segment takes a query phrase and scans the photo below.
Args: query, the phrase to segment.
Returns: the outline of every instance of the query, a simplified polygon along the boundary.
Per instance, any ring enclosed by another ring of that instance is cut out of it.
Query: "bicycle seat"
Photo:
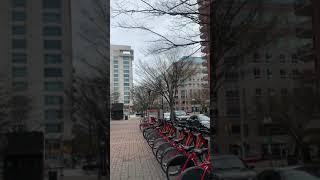
[[[188,152],[189,151],[193,149],[195,147],[193,146],[187,146],[183,145],[181,146],[185,149],[184,150]]]
[[[197,154],[200,155],[207,152],[208,150],[208,148],[204,148],[200,149],[196,148],[192,150]]]

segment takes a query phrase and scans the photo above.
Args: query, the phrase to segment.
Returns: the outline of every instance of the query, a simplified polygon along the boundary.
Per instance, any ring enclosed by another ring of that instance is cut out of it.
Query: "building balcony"
[[[295,12],[296,15],[299,16],[312,16],[312,2],[309,0],[296,0],[294,4]]]

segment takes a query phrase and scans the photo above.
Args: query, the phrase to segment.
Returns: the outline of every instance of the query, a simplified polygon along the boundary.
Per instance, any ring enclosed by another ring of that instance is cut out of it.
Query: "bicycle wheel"
[[[170,180],[176,180],[179,176],[181,172],[182,168],[186,162],[187,161],[187,157],[181,154],[180,154],[171,158],[168,163],[165,170],[167,179]],[[186,165],[186,168],[194,166],[194,162],[192,161],[188,161]]]
[[[156,131],[156,133],[153,133],[149,135],[147,141],[148,145],[152,148],[153,144],[156,139],[161,138],[160,133],[159,135]]]
[[[196,167],[192,167],[188,168],[182,172],[180,180],[210,180],[209,177],[209,176],[206,172],[205,176],[204,173],[204,169],[200,168],[202,167],[194,166]],[[205,178],[201,179],[203,175],[204,177]]]
[[[165,142],[165,140],[161,137],[159,138],[158,138],[153,142],[152,149],[154,155],[156,155],[156,152],[158,148],[161,144]]]
[[[164,142],[166,143],[162,143],[157,149],[156,154],[156,158],[159,163],[161,162],[161,157],[162,159],[163,154],[165,151],[167,149],[173,146],[168,142]]]
[[[179,154],[182,154],[174,147],[169,147],[171,148],[167,148],[164,152],[160,161],[161,166],[164,171],[166,169],[164,168],[168,165],[167,164],[171,158]]]

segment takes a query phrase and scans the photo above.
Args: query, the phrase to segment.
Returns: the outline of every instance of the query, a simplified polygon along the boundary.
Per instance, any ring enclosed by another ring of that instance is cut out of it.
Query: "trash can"
[[[125,115],[125,120],[128,120],[128,115]]]
[[[57,171],[54,171],[52,170],[48,172],[48,174],[49,180],[58,180],[58,175]]]

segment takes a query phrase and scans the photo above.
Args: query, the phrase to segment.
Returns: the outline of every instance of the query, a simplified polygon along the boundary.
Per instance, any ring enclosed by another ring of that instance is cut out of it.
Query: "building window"
[[[124,86],[130,86],[130,83],[124,83]]]
[[[124,100],[125,105],[126,104],[129,104],[130,102],[130,100]]]
[[[115,72],[114,77],[118,77],[119,75],[120,74],[116,73]]]
[[[124,73],[129,73],[129,70],[124,70]]]
[[[61,23],[61,15],[60,13],[52,12],[44,12],[43,15],[43,22],[52,23]]]
[[[45,127],[45,131],[48,133],[61,133],[62,131],[62,125],[60,124],[46,124]]]
[[[129,74],[124,74],[124,77],[129,77]]]
[[[280,69],[280,78],[285,79],[286,77],[286,71],[284,69]]]
[[[46,36],[61,36],[62,34],[62,30],[60,26],[47,26],[49,27],[44,27],[43,30],[43,35]]]
[[[118,64],[114,64],[114,68],[118,68],[119,67]]]
[[[271,79],[272,77],[272,71],[269,69],[267,69],[267,79]]]
[[[118,64],[118,60],[114,60],[114,62],[113,60],[114,64]]]
[[[62,74],[62,69],[60,68],[45,68],[44,71],[44,76],[47,77],[62,77],[63,73]]]
[[[257,79],[261,77],[260,69],[256,68],[255,67],[253,71],[255,79]]]
[[[15,63],[26,63],[27,61],[27,57],[26,53],[18,53],[16,52],[12,54],[12,62]]]
[[[272,58],[272,55],[268,53],[266,53],[265,56],[266,62],[270,62],[271,58]]]
[[[253,56],[254,63],[255,62],[259,62],[260,55],[258,53],[254,53]]]
[[[25,21],[26,19],[26,12],[22,11],[12,11],[12,20],[13,22],[20,21]]]
[[[280,57],[280,62],[283,63],[285,63],[285,55],[284,54],[280,54],[279,59]]]
[[[114,81],[117,82],[119,81],[118,77],[114,77]]]
[[[49,110],[45,110],[45,118],[46,122],[52,123],[53,122],[59,122],[59,120],[63,118],[63,115],[62,110],[54,109],[47,109]]]
[[[129,91],[130,89],[130,87],[124,87],[125,92],[126,91]]]
[[[59,81],[51,81],[49,82],[45,82],[45,91],[62,91],[63,89],[63,82]]]
[[[123,63],[125,65],[129,65],[129,61],[128,60],[124,60]]]
[[[63,102],[63,97],[61,96],[45,96],[45,105],[61,105]]]
[[[114,86],[119,86],[118,82],[114,82]]]
[[[124,95],[130,95],[130,93],[128,92],[124,92]]]
[[[42,1],[43,5],[42,3],[44,9],[57,9],[61,8],[61,0],[44,0]]]
[[[124,65],[123,68],[125,70],[129,70],[129,66],[128,65]]]
[[[124,100],[129,100],[130,98],[130,96],[124,96]]]
[[[14,83],[13,81],[12,87],[13,85],[13,90],[16,91],[23,91],[27,89],[28,87],[28,83],[24,81],[15,81]]]
[[[124,79],[124,82],[129,82],[129,79]]]
[[[44,47],[45,49],[60,50],[62,46],[61,44],[61,40],[44,40]]]
[[[15,35],[25,35],[26,33],[26,27],[24,25],[20,25],[18,26],[17,24],[16,26],[12,26],[12,34]]]
[[[58,64],[62,63],[62,58],[61,54],[45,54],[44,56],[45,64]]]
[[[114,69],[114,73],[118,74],[118,72],[119,74],[118,69]]]
[[[293,54],[295,55],[292,55],[292,63],[298,63],[298,59],[297,55]]]
[[[118,87],[114,87],[114,91],[117,92],[119,91],[119,88]]]
[[[26,49],[26,40],[24,39],[13,39],[12,42],[12,48],[15,49]]]
[[[15,8],[22,8],[26,7],[26,0],[12,0],[12,7]]]
[[[27,74],[27,68],[25,67],[13,67],[12,70],[13,77],[25,77]]]
[[[256,88],[255,91],[255,95],[258,96],[262,96],[262,89],[260,88]]]
[[[292,72],[292,78],[295,79],[299,79],[300,77],[300,73],[298,69],[293,69]]]

